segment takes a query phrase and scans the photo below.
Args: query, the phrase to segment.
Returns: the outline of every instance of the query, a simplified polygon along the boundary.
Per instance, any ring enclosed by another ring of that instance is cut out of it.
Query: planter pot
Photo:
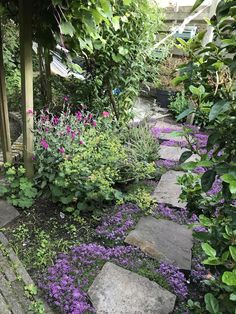
[[[157,88],[155,98],[156,98],[157,104],[164,108],[168,108],[169,105],[171,101],[171,98],[176,95],[176,92],[164,90],[158,90]]]

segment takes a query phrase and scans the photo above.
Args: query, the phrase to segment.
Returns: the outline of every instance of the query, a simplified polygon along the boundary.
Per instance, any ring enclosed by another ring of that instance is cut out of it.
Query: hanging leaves
[[[63,35],[69,35],[70,37],[74,37],[73,36],[75,32],[75,28],[73,26],[71,22],[63,22],[58,26],[60,26],[60,30]]]

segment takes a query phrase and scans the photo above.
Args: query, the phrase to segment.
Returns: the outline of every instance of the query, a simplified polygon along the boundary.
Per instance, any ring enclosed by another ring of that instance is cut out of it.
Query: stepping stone
[[[192,231],[186,226],[173,222],[169,220],[161,219],[157,219],[151,216],[147,216],[140,219],[135,229],[131,231],[124,241],[127,243],[139,247],[142,251],[146,253],[152,257],[165,262],[175,265],[181,269],[186,270],[191,270],[191,258],[192,254],[191,251],[193,243],[192,242]]]
[[[179,161],[180,158],[183,152],[188,151],[189,151],[189,149],[178,147],[172,146],[168,146],[160,145],[159,154],[161,159],[173,160],[174,161]],[[191,156],[184,162],[195,161],[199,160],[200,157],[197,155],[195,154]]]
[[[182,126],[181,126],[177,124],[173,121],[174,122],[169,122],[158,120],[154,127],[156,128],[165,129],[173,129],[173,131],[181,131],[183,130]]]
[[[181,187],[177,182],[177,178],[180,176],[184,175],[184,172],[180,171],[178,171],[170,170],[161,176],[161,178],[157,186],[152,195],[153,198],[157,200],[158,203],[163,203],[168,204],[174,207],[184,208],[187,204],[184,202],[179,201],[179,197],[181,193]]]
[[[25,295],[25,286],[34,285],[34,283],[23,265],[14,252],[5,236],[0,231],[0,314],[33,314],[33,312],[29,309],[32,304],[31,300]],[[42,303],[45,310],[45,314],[54,314],[49,306],[41,297],[39,291],[38,294],[32,297],[33,301]]]
[[[0,200],[0,227],[2,227],[4,226],[13,220],[17,217],[19,216],[19,212],[13,206],[9,204],[5,201],[4,200]]]
[[[156,283],[148,279],[137,274],[122,268],[108,261],[103,267],[101,271],[95,279],[88,292],[90,298],[97,314],[167,314],[172,312],[174,308],[176,297],[175,295],[163,288]]]

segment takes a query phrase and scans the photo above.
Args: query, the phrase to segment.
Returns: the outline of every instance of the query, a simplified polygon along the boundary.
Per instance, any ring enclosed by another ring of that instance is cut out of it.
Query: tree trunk
[[[5,75],[4,71],[3,54],[3,44],[1,30],[1,19],[0,22],[0,134],[2,146],[3,154],[3,158],[4,162],[12,162],[11,140],[10,135],[10,129],[8,112],[7,99],[6,90]]]
[[[32,159],[33,155],[33,77],[32,54],[32,0],[19,0],[20,22],[20,44],[21,66],[21,75],[22,97],[22,102],[23,130],[23,142],[24,160],[24,164],[26,169],[26,173],[28,177],[33,177],[33,163]]]

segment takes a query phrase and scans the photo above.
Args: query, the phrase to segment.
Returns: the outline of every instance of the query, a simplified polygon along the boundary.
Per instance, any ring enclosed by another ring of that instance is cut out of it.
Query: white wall
[[[164,7],[175,6],[177,4],[179,6],[192,6],[195,2],[195,0],[159,0],[156,2],[160,5],[158,6]],[[204,5],[211,4],[212,2],[212,0],[205,0],[203,4]]]

